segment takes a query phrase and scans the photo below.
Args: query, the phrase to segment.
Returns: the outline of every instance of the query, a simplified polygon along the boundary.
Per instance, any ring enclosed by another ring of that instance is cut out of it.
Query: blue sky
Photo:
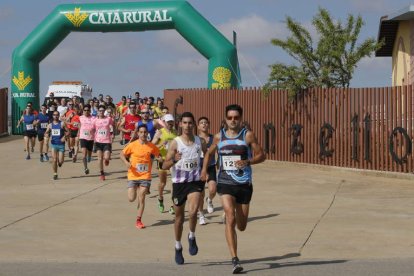
[[[143,96],[162,96],[165,88],[198,88],[207,86],[207,61],[174,30],[122,33],[72,33],[47,57],[40,63],[40,98],[43,98],[49,84],[55,80],[80,80],[92,86],[96,95],[100,93],[112,95],[116,99],[139,90]],[[233,29],[238,33],[238,52],[242,78],[242,86],[247,87],[257,87],[265,83],[270,72],[269,65],[276,62],[294,63],[287,54],[270,43],[271,38],[284,38],[288,35],[284,21],[287,15],[311,29],[311,18],[317,13],[318,7],[326,8],[334,18],[344,22],[348,14],[361,15],[365,23],[359,41],[369,37],[377,38],[380,17],[401,10],[409,5],[411,1],[393,0],[296,0],[292,1],[276,0],[188,0],[192,5],[225,36],[231,39]],[[81,3],[114,2],[118,1],[62,1],[44,0],[40,1],[18,0],[0,0],[0,87],[10,87],[10,69],[12,52],[24,39],[53,9],[57,5],[65,3]],[[391,85],[391,58],[377,58],[373,57],[361,60],[351,83],[351,87],[379,87]]]

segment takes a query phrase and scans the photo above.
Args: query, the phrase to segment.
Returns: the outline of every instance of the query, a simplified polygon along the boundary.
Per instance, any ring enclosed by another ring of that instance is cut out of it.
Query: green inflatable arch
[[[164,2],[138,2],[116,3],[78,4],[66,4],[57,6],[28,36],[13,52],[11,84],[12,96],[12,134],[21,134],[22,130],[16,128],[16,124],[28,102],[33,102],[35,108],[39,108],[39,63],[71,32],[114,32],[137,31],[175,29],[209,61],[208,72],[208,87],[213,89],[238,88],[239,71],[238,66],[237,52],[233,44],[231,43],[198,12],[186,1],[168,1]]]

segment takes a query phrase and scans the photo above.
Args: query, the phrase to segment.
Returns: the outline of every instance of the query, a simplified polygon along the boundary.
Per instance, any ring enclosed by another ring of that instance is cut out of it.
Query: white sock
[[[189,235],[190,240],[191,239],[195,238],[195,232],[191,232],[190,230]]]
[[[175,244],[175,248],[177,249],[181,249],[182,247],[181,241],[176,241]]]
[[[208,196],[207,201],[208,199],[208,203],[212,203],[212,201]]]

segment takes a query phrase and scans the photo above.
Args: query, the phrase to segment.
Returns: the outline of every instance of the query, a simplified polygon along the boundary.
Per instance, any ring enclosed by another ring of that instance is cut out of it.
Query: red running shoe
[[[145,226],[142,222],[141,220],[137,220],[136,223],[136,228],[140,229],[145,228]]]

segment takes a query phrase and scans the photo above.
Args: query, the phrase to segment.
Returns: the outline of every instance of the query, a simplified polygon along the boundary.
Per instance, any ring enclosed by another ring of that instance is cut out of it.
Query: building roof
[[[375,55],[378,57],[392,56],[393,49],[394,45],[399,24],[400,21],[406,21],[414,19],[414,5],[411,5],[397,12],[381,17],[378,35],[378,42],[384,39],[385,43],[380,49],[376,51]]]

